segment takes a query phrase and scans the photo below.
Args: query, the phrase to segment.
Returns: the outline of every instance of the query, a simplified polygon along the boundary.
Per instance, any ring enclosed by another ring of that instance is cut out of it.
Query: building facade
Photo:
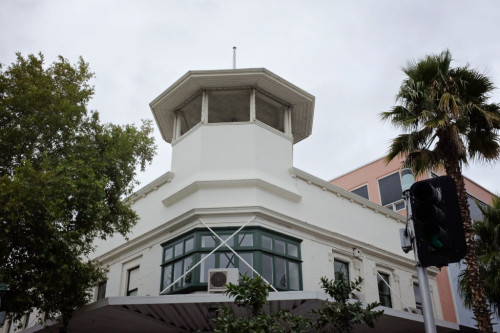
[[[229,280],[243,274],[260,275],[272,284],[274,291],[269,295],[270,310],[286,309],[298,314],[307,314],[327,297],[319,288],[320,277],[332,278],[341,271],[352,279],[359,276],[364,279],[362,291],[355,297],[365,302],[381,301],[385,311],[372,332],[422,332],[423,325],[414,288],[417,278],[412,254],[403,254],[399,241],[399,229],[405,225],[405,218],[396,212],[293,167],[293,145],[311,135],[315,97],[266,69],[190,71],[149,104],[165,141],[172,145],[172,169],[128,198],[141,219],[127,238],[118,235],[97,243],[94,258],[109,269],[107,279],[94,289],[95,302],[75,312],[69,328],[71,332],[208,332],[214,329],[210,319],[219,305],[232,305],[231,299],[214,290],[219,286],[211,280],[212,273],[223,272]],[[458,325],[445,319],[437,281],[438,269],[429,269],[432,304],[439,332],[457,332]],[[57,323],[47,327],[33,326],[25,331],[58,332]],[[363,332],[367,327],[360,325],[355,332]]]
[[[397,212],[402,215],[406,216],[406,209],[401,192],[401,171],[403,160],[400,156],[388,163],[382,157],[334,179],[331,183],[357,194],[367,199]],[[438,289],[442,305],[443,317],[447,321],[459,323],[462,331],[469,331],[475,328],[476,323],[473,317],[473,312],[465,307],[458,293],[458,275],[465,266],[464,262],[448,264],[448,267],[443,267],[437,277]],[[482,220],[482,213],[477,205],[491,205],[494,194],[477,184],[469,178],[464,177],[465,186],[468,194],[468,200],[472,221]],[[438,170],[420,176],[416,181],[430,178],[437,175],[444,175],[444,171]],[[500,325],[493,325],[495,332],[500,332]],[[499,318],[494,318],[493,323],[497,323]]]

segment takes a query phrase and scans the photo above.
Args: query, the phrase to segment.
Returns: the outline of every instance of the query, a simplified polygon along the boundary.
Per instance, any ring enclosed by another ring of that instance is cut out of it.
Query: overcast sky
[[[412,0],[286,1],[151,0],[131,1],[81,0],[39,1],[17,0],[0,0],[0,63],[7,65],[14,61],[16,51],[25,54],[43,52],[49,64],[60,54],[74,63],[81,55],[95,73],[95,95],[90,107],[99,111],[103,120],[107,122],[139,124],[141,119],[154,119],[148,104],[163,91],[189,70],[227,69],[232,67],[232,47],[237,46],[237,68],[266,68],[317,97],[312,135],[294,146],[294,166],[323,179],[329,180],[383,156],[387,151],[389,140],[397,135],[398,131],[380,120],[379,113],[390,109],[395,104],[395,96],[403,78],[401,68],[407,61],[449,48],[455,59],[453,65],[460,66],[469,63],[492,78],[496,86],[500,86],[500,1],[416,1]],[[500,162],[493,165],[480,165],[473,163],[463,173],[489,190],[500,194]],[[171,148],[156,131],[158,154],[145,173],[138,176],[143,185],[170,170]],[[500,102],[500,91],[496,89],[490,101]]]

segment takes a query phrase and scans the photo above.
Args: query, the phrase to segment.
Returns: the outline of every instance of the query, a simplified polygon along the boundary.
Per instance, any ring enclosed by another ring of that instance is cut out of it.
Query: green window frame
[[[253,277],[253,270],[244,263],[245,260],[251,266],[278,290],[302,290],[301,254],[300,249],[301,240],[259,227],[250,227],[242,230],[228,241],[228,245],[240,255],[244,261],[240,260],[226,245],[221,247],[187,275],[164,293],[187,293],[199,290],[206,290],[209,268],[239,268],[240,277],[245,274]],[[162,244],[163,248],[161,282],[160,290],[162,291],[180,277],[221,243],[208,229],[196,229]],[[213,230],[224,240],[230,237],[237,229],[233,228],[214,228]]]

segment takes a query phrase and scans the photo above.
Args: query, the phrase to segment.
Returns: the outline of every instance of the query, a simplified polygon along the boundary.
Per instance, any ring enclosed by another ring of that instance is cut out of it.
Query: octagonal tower
[[[177,179],[181,179],[185,186],[198,181],[230,181],[259,180],[271,187],[276,186],[295,193],[287,171],[292,167],[292,145],[311,135],[315,97],[267,70],[262,69],[246,69],[191,71],[187,73],[155,99],[150,105],[163,138],[172,145],[172,163],[171,170]]]

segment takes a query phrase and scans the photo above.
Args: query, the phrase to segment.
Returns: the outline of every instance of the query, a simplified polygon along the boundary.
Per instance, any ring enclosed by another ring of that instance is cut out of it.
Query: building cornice
[[[273,210],[260,206],[249,206],[245,207],[234,207],[212,208],[193,209],[166,222],[160,226],[140,236],[125,243],[109,252],[94,259],[99,262],[108,263],[118,258],[135,248],[138,248],[154,241],[154,244],[161,244],[165,239],[160,236],[174,232],[181,228],[186,228],[187,231],[200,226],[198,223],[192,224],[199,218],[205,218],[211,216],[225,216],[229,215],[250,216],[254,216],[258,218],[248,226],[262,226],[272,228],[269,222],[275,223],[282,228],[286,230],[294,230],[308,234],[317,239],[326,242],[352,248],[361,249],[366,256],[379,258],[406,267],[414,267],[414,261],[401,255],[396,255],[392,252],[390,252],[372,245],[315,225],[289,216]],[[439,271],[430,268],[429,273],[435,275]]]
[[[168,207],[198,191],[206,189],[219,189],[238,188],[251,187],[260,188],[271,193],[294,202],[300,202],[302,197],[297,193],[284,189],[278,186],[260,179],[236,179],[232,180],[224,180],[202,181],[195,181],[182,189],[162,200],[164,206]]]
[[[158,190],[163,185],[171,182],[174,176],[174,172],[167,172],[135,192],[127,198],[127,201],[135,202],[140,199],[146,197],[150,192]]]

